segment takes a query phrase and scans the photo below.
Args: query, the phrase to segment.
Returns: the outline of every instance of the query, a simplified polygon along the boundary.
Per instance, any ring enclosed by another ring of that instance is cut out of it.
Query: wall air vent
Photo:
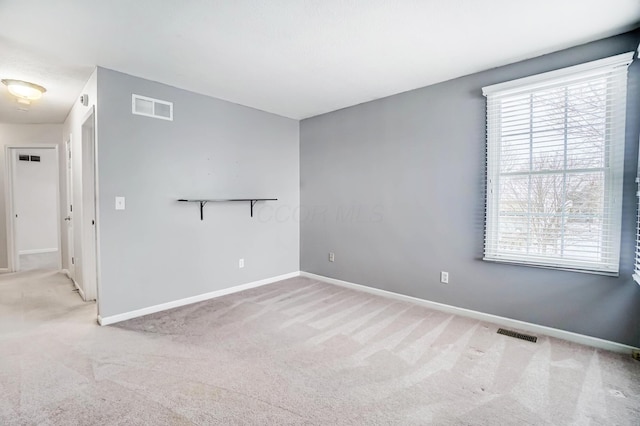
[[[141,115],[149,117],[172,121],[173,119],[173,103],[143,96],[135,94],[132,94],[132,113],[136,115]]]

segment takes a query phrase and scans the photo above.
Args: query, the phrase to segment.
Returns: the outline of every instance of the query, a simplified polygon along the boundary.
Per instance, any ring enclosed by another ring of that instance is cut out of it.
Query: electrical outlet
[[[334,252],[329,252],[329,260],[330,262],[334,262],[335,260],[335,256]]]
[[[445,284],[449,282],[449,273],[445,271],[441,271],[440,278],[440,282]]]
[[[632,350],[632,358],[638,361],[640,361],[640,350],[636,349],[634,350]]]
[[[238,266],[240,268],[244,268],[245,264],[244,266],[244,259],[239,259]]]

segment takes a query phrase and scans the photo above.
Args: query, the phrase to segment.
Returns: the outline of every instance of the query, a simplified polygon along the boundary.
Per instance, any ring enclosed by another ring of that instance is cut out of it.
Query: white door
[[[66,227],[67,251],[67,269],[71,278],[75,279],[74,241],[73,226],[73,184],[72,161],[72,145],[71,138],[66,141],[66,215],[65,219]]]
[[[83,285],[85,300],[96,300],[97,296],[97,249],[96,226],[96,212],[95,145],[95,115],[93,112],[85,121],[82,127],[82,224],[82,263]]]
[[[14,237],[13,252],[15,270],[48,269],[60,269],[59,218],[58,164],[57,148],[44,148],[26,147],[24,148],[10,148],[11,162],[11,180],[13,199],[11,217],[14,223]]]

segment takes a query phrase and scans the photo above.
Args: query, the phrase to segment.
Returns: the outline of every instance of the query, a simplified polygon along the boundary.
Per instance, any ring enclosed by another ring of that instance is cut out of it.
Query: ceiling
[[[0,87],[0,122],[31,123],[62,123],[96,65],[104,67],[296,119],[305,118],[621,33],[640,25],[640,0],[307,0],[39,0],[0,0],[0,78],[24,79],[45,86],[49,91],[26,112],[20,112],[4,86]]]

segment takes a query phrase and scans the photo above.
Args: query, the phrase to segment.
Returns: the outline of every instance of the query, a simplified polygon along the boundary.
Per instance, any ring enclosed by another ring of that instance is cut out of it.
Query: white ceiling
[[[640,0],[226,0],[39,0],[0,0],[0,78],[22,79],[46,86],[49,92],[27,112],[20,112],[4,87],[0,87],[0,122],[63,122],[95,65],[101,66],[296,119],[300,119],[573,46],[636,28],[640,22]]]

